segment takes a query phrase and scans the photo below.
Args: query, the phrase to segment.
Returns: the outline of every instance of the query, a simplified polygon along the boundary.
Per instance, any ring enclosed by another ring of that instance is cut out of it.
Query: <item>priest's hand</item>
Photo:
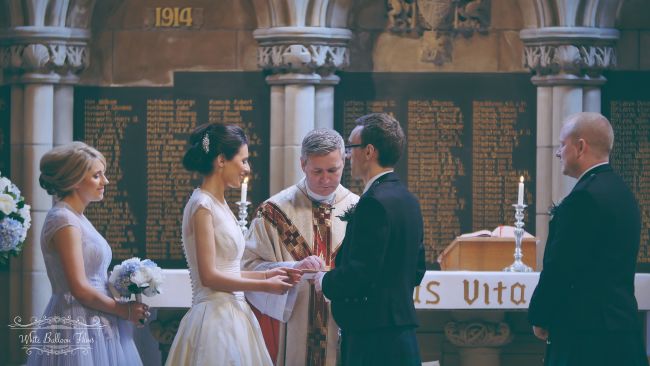
[[[324,270],[325,268],[325,264],[321,258],[317,256],[313,255],[312,255],[300,261],[295,264],[294,268],[297,269]]]
[[[294,285],[301,281],[302,274],[302,270],[293,268],[283,267],[278,267],[273,269],[265,271],[264,274],[264,278],[267,279],[276,276],[284,276],[288,278],[287,283]]]
[[[544,328],[536,326],[533,326],[533,331],[535,336],[541,340],[546,341],[547,341],[548,337],[548,330]]]

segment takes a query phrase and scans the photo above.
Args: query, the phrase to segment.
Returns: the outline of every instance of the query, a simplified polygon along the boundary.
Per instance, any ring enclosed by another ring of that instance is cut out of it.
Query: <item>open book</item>
[[[492,231],[486,230],[481,230],[473,232],[459,235],[459,238],[478,237],[515,237],[514,233],[515,227],[511,226],[500,225]],[[533,237],[529,232],[524,232],[524,238],[531,238]]]

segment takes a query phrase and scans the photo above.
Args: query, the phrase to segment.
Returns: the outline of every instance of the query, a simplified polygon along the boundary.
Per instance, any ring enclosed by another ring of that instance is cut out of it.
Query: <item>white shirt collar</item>
[[[378,174],[373,177],[367,182],[363,191],[364,194],[376,180],[380,177],[386,174],[393,172],[395,170],[389,170]]]
[[[316,193],[311,190],[310,189],[306,181],[305,180],[305,185],[309,198],[315,201],[322,203],[333,204],[335,198],[335,194],[336,190],[329,195],[325,196],[320,195]]]
[[[586,175],[587,173],[591,171],[595,168],[602,165],[608,164],[610,162],[606,161],[608,162],[604,162],[596,164],[591,167],[584,172],[578,177],[578,181],[580,181],[582,177]]]

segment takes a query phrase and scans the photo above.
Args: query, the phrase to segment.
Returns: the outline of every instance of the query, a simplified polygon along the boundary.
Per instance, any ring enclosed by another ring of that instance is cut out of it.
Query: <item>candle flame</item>
[[[523,183],[524,181],[524,177],[522,176],[520,176],[520,182]]]
[[[243,181],[243,184],[247,184],[249,179],[249,178],[250,177],[246,176]]]

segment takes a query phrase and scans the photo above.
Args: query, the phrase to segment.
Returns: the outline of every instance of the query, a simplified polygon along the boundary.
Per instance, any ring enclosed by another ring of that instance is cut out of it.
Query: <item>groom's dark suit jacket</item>
[[[322,282],[323,292],[332,302],[333,317],[344,332],[360,332],[382,329],[417,327],[417,321],[413,301],[413,288],[419,285],[425,272],[425,265],[423,241],[423,226],[420,206],[415,196],[411,194],[401,182],[396,174],[391,172],[379,177],[360,198],[350,221],[347,226],[344,240],[335,260],[335,268],[325,275]]]
[[[577,183],[570,193],[555,210],[549,225],[549,233],[544,255],[543,270],[529,306],[529,319],[532,324],[548,329],[552,336],[554,332],[599,330],[621,331],[638,329],[637,304],[634,294],[635,267],[640,238],[640,221],[639,210],[634,195],[620,177],[614,172],[608,163],[589,170]]]

